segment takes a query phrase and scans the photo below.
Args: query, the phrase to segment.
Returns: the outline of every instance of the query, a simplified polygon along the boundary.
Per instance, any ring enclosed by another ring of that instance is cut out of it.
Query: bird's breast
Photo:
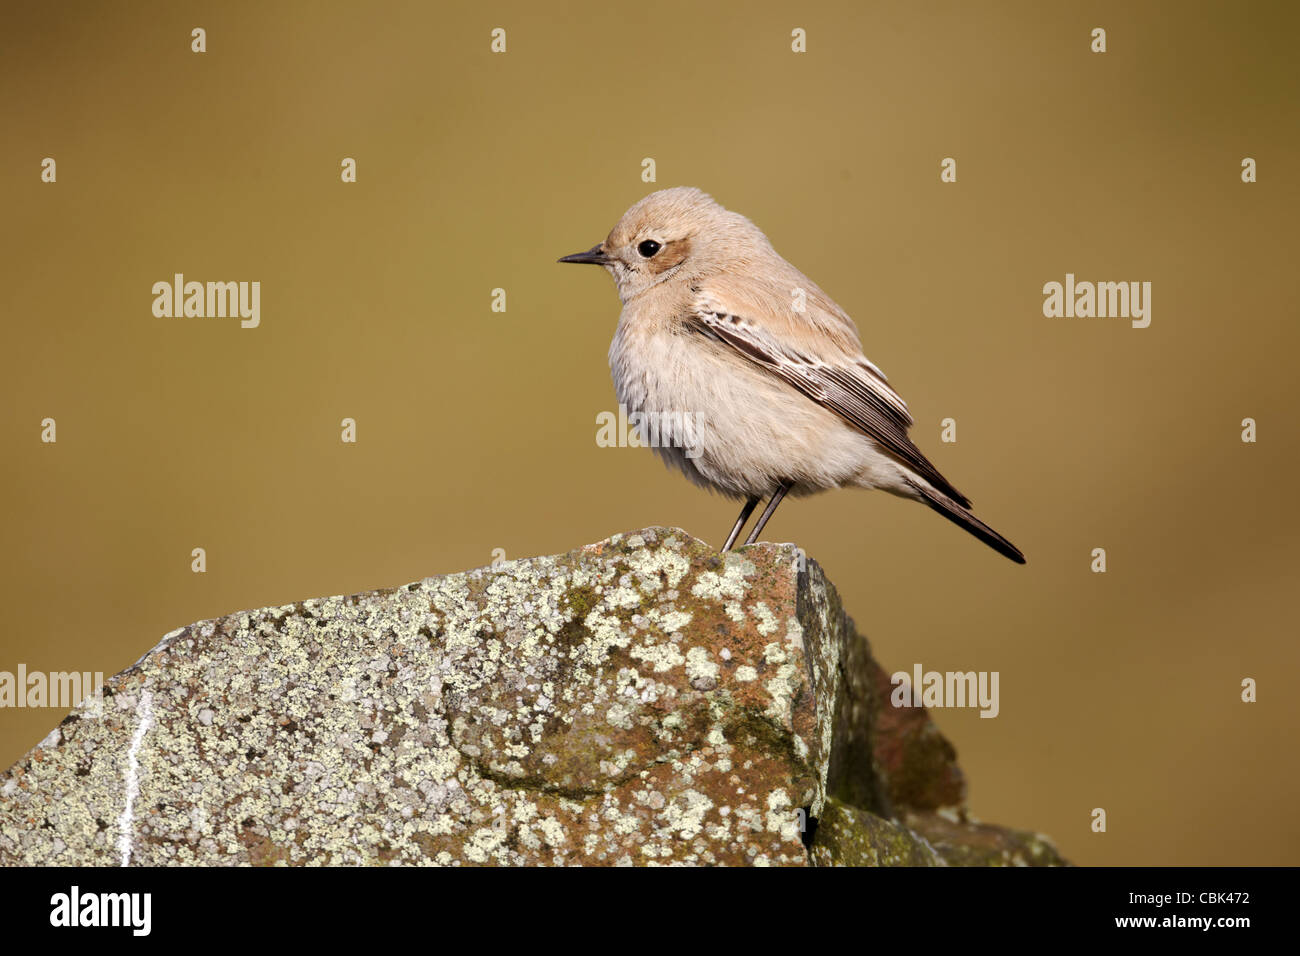
[[[702,336],[671,325],[643,324],[624,319],[619,325],[610,347],[609,358],[616,396],[629,412],[657,413],[698,412],[715,401],[707,381],[722,359]]]
[[[832,413],[717,340],[684,324],[640,322],[624,313],[608,354],[617,399],[627,410],[629,422],[644,434],[642,440],[693,480],[727,494],[744,496],[768,494],[782,481],[795,481],[795,494],[850,483],[881,456],[869,440]]]

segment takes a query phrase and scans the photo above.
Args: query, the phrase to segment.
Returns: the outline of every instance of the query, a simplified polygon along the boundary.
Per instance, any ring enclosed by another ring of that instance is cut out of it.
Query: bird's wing
[[[883,374],[861,354],[854,325],[818,288],[816,298],[810,295],[802,313],[779,299],[759,302],[755,296],[733,294],[739,290],[733,284],[729,294],[703,290],[693,303],[687,322],[793,387],[818,404],[830,410],[877,443],[885,452],[965,507],[970,502],[945,479],[906,434],[913,421],[903,400],[888,384]],[[745,305],[765,319],[761,322],[745,312]],[[822,297],[834,312],[819,307]]]

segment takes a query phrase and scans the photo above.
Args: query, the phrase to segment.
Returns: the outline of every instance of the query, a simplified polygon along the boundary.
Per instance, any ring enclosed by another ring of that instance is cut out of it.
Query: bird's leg
[[[760,496],[753,496],[748,499],[727,539],[722,551],[725,552],[730,550],[739,534],[742,529],[760,500]]]
[[[790,482],[784,482],[778,487],[745,543],[747,545],[753,545],[757,540],[759,535],[781,501],[792,486]]]

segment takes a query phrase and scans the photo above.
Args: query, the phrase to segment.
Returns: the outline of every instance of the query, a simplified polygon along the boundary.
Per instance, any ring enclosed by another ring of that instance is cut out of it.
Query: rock
[[[974,823],[963,814],[964,784],[952,749],[923,711],[890,708],[888,680],[818,566],[790,545],[758,545],[722,555],[678,529],[650,528],[557,556],[522,560],[374,592],[244,612],[176,630],[67,717],[45,740],[0,778],[0,864],[607,864],[907,865],[1062,862],[1046,839]]]
[[[908,828],[867,811],[842,802],[834,797],[827,797],[810,852],[814,865],[865,866],[941,866],[947,863],[926,840]]]
[[[906,826],[926,841],[949,865],[994,866],[1061,866],[1068,865],[1049,838],[1045,835],[984,824],[955,809],[937,812],[906,812],[903,817]]]

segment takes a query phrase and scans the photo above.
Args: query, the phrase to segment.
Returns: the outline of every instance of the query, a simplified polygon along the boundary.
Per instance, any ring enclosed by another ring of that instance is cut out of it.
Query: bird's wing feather
[[[804,312],[796,312],[783,302],[777,311],[769,307],[761,311],[768,321],[759,323],[715,292],[703,293],[693,302],[688,322],[836,414],[877,443],[885,452],[965,507],[970,502],[949,483],[906,435],[913,421],[903,400],[888,384],[881,372],[862,355],[853,323],[832,302],[829,315],[810,295]],[[840,333],[838,337],[827,337],[827,331]],[[819,298],[825,295],[814,286]]]

